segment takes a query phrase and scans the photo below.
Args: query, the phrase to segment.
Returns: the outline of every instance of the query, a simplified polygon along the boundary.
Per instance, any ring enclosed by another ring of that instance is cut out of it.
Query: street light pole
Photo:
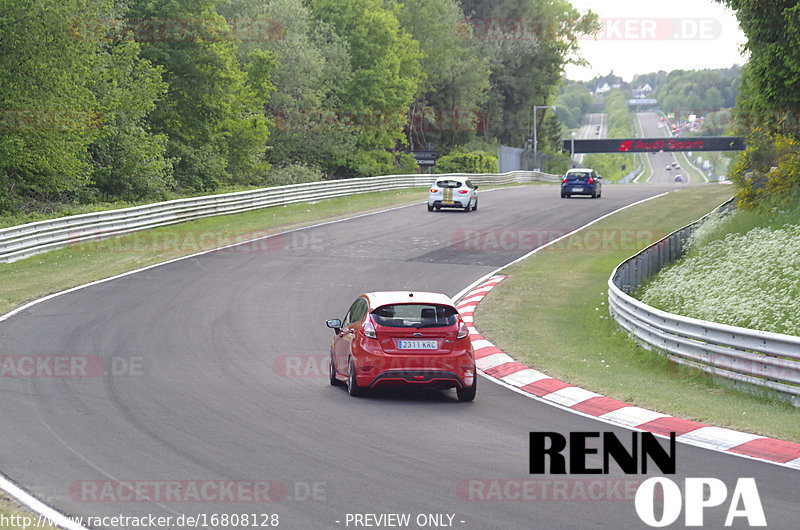
[[[551,109],[555,110],[555,106],[533,106],[534,114],[533,133],[534,137],[533,139],[534,161],[534,165],[538,165],[538,161],[537,157],[538,147],[537,123],[536,113],[537,109]],[[540,169],[539,167],[534,169]]]
[[[574,144],[575,140],[576,132],[573,131],[571,134],[571,148],[570,152],[571,156],[570,155],[571,160],[574,160]]]

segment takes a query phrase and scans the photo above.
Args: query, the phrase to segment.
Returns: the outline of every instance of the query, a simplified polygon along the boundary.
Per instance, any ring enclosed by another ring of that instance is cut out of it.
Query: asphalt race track
[[[683,167],[667,170],[666,167],[677,161],[674,152],[655,152],[646,154],[653,168],[653,174],[649,180],[650,183],[663,184],[684,185],[691,180],[692,182],[697,183],[698,178],[690,173]],[[651,138],[668,137],[669,134],[666,128],[658,128],[660,114],[652,112],[644,112],[638,114],[638,118],[642,126],[645,137]],[[682,175],[683,183],[675,183],[674,180],[676,174]]]
[[[607,115],[603,113],[591,113],[586,115],[585,121],[589,122],[582,126],[576,139],[598,139],[605,138],[607,133]],[[585,153],[574,154],[574,159],[578,164],[583,164]]]
[[[543,233],[543,242],[627,204],[675,188],[671,185],[606,186],[600,199],[561,200],[556,186],[515,187],[481,194],[477,212],[429,212],[420,204],[295,232],[255,245],[246,245],[178,261],[53,298],[0,322],[0,353],[17,358],[69,355],[85,359],[89,377],[0,377],[0,471],[46,503],[70,515],[179,515],[250,514],[278,514],[282,529],[349,528],[347,514],[409,513],[414,523],[418,514],[451,514],[456,528],[644,528],[630,500],[513,500],[516,489],[505,489],[500,500],[477,487],[491,479],[557,479],[644,480],[644,475],[624,476],[612,466],[612,475],[544,477],[528,475],[528,432],[611,431],[628,438],[629,431],[554,408],[482,379],[475,403],[458,403],[454,391],[386,391],[357,399],[328,384],[324,366],[332,333],[324,320],[343,316],[352,300],[363,291],[395,289],[435,290],[454,295],[473,281],[530,250],[526,244],[467,250],[465,230],[505,230],[511,233]],[[798,471],[678,444],[676,484],[686,477],[714,477],[723,480],[731,493],[739,477],[755,477],[769,528],[794,528],[800,516]],[[706,510],[706,527],[721,528],[728,510],[727,500],[722,507]],[[271,502],[252,502],[253,490],[264,492],[262,481],[269,481]],[[158,481],[182,481],[169,497]],[[114,480],[142,488],[138,499]],[[102,358],[107,374],[91,371],[96,358]],[[214,488],[223,483],[234,487],[224,495]],[[597,454],[589,460],[590,467],[603,467]],[[740,517],[733,527],[746,526]]]

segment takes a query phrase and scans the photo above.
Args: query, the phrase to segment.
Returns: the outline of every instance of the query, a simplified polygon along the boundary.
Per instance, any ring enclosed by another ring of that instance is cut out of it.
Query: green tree
[[[751,55],[744,69],[742,86],[737,103],[739,112],[751,114],[750,124],[763,126],[769,131],[800,136],[796,118],[792,116],[800,106],[800,5],[794,0],[773,0],[768,2],[749,0],[716,0],[727,5],[735,11],[741,27],[748,39],[745,48]]]
[[[592,95],[583,83],[569,81],[565,80],[561,86],[559,94],[555,100],[555,104],[559,118],[566,128],[571,129],[578,128],[582,125],[584,116],[591,111],[594,101]]]
[[[712,86],[705,90],[703,98],[704,104],[708,110],[712,110],[721,109],[725,103],[723,99],[722,93],[719,88]]]
[[[654,97],[659,100],[663,110],[680,114],[694,113],[702,115],[725,108],[730,108],[735,105],[741,74],[741,67],[735,66],[728,69],[708,69],[691,71],[677,70],[668,73],[666,79],[656,87]]]
[[[497,155],[483,151],[478,151],[466,153],[455,151],[438,159],[435,169],[435,173],[498,173],[498,159]]]
[[[394,11],[384,8],[381,0],[309,0],[312,12],[317,18],[333,26],[336,32],[347,41],[352,73],[334,92],[333,97],[343,103],[343,110],[353,113],[353,126],[359,133],[356,152],[336,161],[340,166],[340,174],[360,174],[389,173],[399,168],[400,157],[386,156],[388,151],[397,151],[397,147],[405,141],[404,130],[408,110],[423,76],[420,67],[421,54],[418,43],[401,26]]]
[[[89,147],[93,181],[101,196],[106,199],[121,198],[128,200],[162,196],[174,186],[171,161],[164,156],[167,140],[165,134],[150,134],[147,118],[155,107],[156,101],[166,93],[167,85],[161,78],[162,70],[139,56],[140,46],[128,35],[120,35],[121,39],[101,41],[93,66],[93,74],[87,83],[96,98],[99,111],[103,118],[102,126]]]
[[[242,64],[236,57],[236,36],[223,17],[216,13],[214,0],[198,0],[188,3],[169,0],[133,0],[128,15],[139,21],[153,21],[154,29],[165,20],[167,27],[188,22],[185,32],[154,31],[149,42],[142,44],[142,55],[153,63],[162,66],[170,90],[151,115],[153,130],[168,135],[167,156],[174,159],[174,177],[181,187],[202,190],[214,190],[220,182],[247,183],[259,182],[268,169],[265,154],[269,122],[264,113],[263,104],[272,87],[269,80],[270,60],[263,54],[248,55],[248,64]]]
[[[407,130],[409,145],[412,149],[426,149],[429,142],[439,150],[445,152],[473,137],[484,120],[483,106],[488,97],[490,72],[487,58],[481,55],[475,41],[471,37],[471,30],[456,0],[405,0],[401,2],[393,2],[403,29],[412,35],[420,44],[422,55],[420,65],[424,76],[412,105]]]
[[[274,54],[278,63],[271,75],[275,90],[265,105],[265,112],[275,124],[271,131],[267,159],[273,164],[280,166],[308,164],[332,173],[338,166],[333,161],[346,158],[354,149],[358,136],[356,132],[344,130],[339,121],[344,115],[340,111],[342,103],[335,95],[339,86],[350,78],[351,72],[347,42],[335,33],[331,25],[314,18],[303,0],[240,0],[218,9],[230,21],[257,21],[274,29],[263,37],[239,43],[238,54],[242,61],[252,50],[263,50]],[[336,118],[327,122],[319,122],[323,116]]]
[[[85,81],[90,77],[96,43],[76,35],[69,27],[80,15],[89,18],[100,16],[101,2],[87,2],[79,0],[7,0],[0,11],[0,132],[0,210],[31,209],[54,201],[71,200],[91,185],[90,172],[86,151],[102,118],[97,108],[95,98]]]
[[[644,74],[636,74],[630,84],[633,87],[644,86],[642,85],[649,84],[654,90],[656,89],[668,81],[668,73],[663,70],[659,70],[661,71]]]
[[[757,126],[748,137],[748,148],[738,159],[731,176],[737,188],[736,197],[741,208],[758,210],[771,214],[779,210],[796,205],[800,197],[800,143],[796,138],[778,134],[771,134]]]
[[[578,60],[578,35],[593,33],[598,28],[596,15],[592,13],[581,14],[565,0],[507,0],[500,2],[483,2],[479,0],[463,0],[462,6],[473,27],[473,39],[480,44],[481,53],[489,59],[492,70],[491,90],[487,107],[490,118],[488,133],[509,145],[523,145],[532,135],[532,126],[543,127],[547,122],[547,112],[538,112],[539,124],[532,124],[532,106],[553,104],[566,63]],[[561,151],[557,139],[555,144],[540,144],[540,150]],[[556,138],[561,136],[544,134],[541,138]]]

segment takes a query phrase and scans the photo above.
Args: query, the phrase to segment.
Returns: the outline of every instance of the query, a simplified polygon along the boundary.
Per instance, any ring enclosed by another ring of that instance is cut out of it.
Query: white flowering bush
[[[660,272],[640,293],[640,299],[650,305],[676,314],[732,325],[800,336],[800,226],[789,223],[777,228],[757,227],[743,233],[729,233],[722,238],[711,239],[709,233],[720,230],[730,216],[718,215],[711,218],[712,226],[699,228],[690,245],[691,251],[685,258]]]
[[[687,251],[696,248],[708,242],[725,229],[732,217],[731,210],[725,210],[721,211],[717,210],[707,216],[705,221],[698,227],[694,231],[689,238],[687,244]]]

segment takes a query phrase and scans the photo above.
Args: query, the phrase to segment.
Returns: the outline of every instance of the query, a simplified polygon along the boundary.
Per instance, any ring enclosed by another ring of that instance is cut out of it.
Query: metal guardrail
[[[683,254],[689,236],[706,217],[676,231],[623,262],[614,270],[608,282],[609,310],[619,326],[631,333],[647,347],[653,347],[664,352],[671,361],[702,370],[715,376],[770,389],[794,397],[793,403],[800,399],[800,337],[743,328],[676,315],[652,307],[629,295],[647,279]]]
[[[363,193],[406,188],[430,186],[433,180],[444,175],[421,175],[415,174],[369,177],[280,186],[247,191],[175,200],[122,209],[70,216],[0,229],[0,262],[11,262],[43,252],[87,240],[96,240],[215,215],[238,213],[251,210],[302,202],[306,202]],[[540,181],[557,182],[561,177],[523,170],[499,174],[478,174],[468,175],[475,184],[504,184]]]

